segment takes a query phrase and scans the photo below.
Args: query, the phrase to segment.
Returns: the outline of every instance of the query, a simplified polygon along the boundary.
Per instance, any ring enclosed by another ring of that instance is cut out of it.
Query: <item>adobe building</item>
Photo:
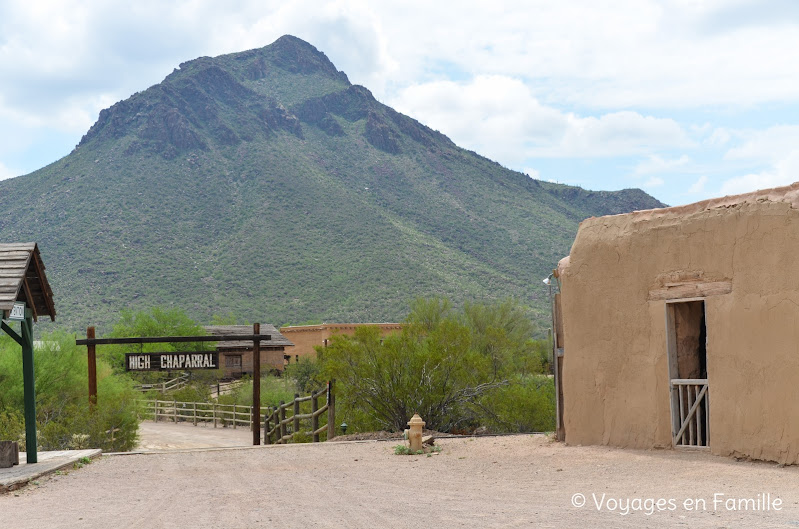
[[[280,332],[294,344],[286,348],[286,354],[290,357],[290,361],[295,362],[302,358],[316,359],[316,346],[326,347],[331,337],[336,334],[353,334],[356,328],[363,326],[378,326],[382,336],[402,331],[402,325],[397,323],[325,323],[319,325],[285,326],[280,328]]]
[[[242,341],[222,341],[217,343],[217,350],[219,354],[219,365],[225,372],[226,377],[238,378],[242,376],[253,372],[253,347],[252,342]],[[261,324],[260,333],[271,335],[271,340],[260,342],[261,372],[282,372],[286,363],[284,350],[294,344],[284,337],[273,325]],[[254,332],[252,325],[217,325],[203,327],[211,335],[250,335]]]
[[[554,308],[557,348],[563,352],[558,374],[562,428],[567,443],[575,445],[606,445],[638,448],[707,447],[712,454],[770,460],[788,464],[799,463],[799,218],[799,182],[790,186],[704,201],[689,205],[588,219],[581,223],[569,256],[560,262],[555,274],[562,289]]]

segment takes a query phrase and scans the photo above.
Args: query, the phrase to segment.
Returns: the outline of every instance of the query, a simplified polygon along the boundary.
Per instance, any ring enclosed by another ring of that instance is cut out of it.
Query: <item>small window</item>
[[[242,355],[225,355],[225,367],[230,368],[241,367],[242,363]]]

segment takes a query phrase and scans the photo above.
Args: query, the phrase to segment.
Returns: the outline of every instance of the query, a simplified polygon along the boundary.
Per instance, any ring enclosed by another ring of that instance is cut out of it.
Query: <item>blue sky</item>
[[[599,190],[638,187],[671,205],[792,183],[799,171],[799,3],[789,0],[639,0],[600,2],[576,0],[389,2],[299,0],[218,2],[209,0],[119,2],[90,0],[53,2],[0,0],[0,179],[29,173],[68,154],[104,108],[160,81],[181,62],[205,55],[216,55],[265,46],[284,34],[293,34],[317,46],[353,81],[369,88],[379,100],[450,136],[456,143],[534,177]]]

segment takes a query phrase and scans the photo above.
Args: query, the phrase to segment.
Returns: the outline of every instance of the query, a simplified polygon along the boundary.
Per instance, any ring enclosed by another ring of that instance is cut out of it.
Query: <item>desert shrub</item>
[[[306,358],[302,358],[297,362],[286,366],[283,373],[283,377],[293,381],[297,392],[302,395],[309,394],[314,391],[317,391],[325,384],[319,380],[320,370],[318,364],[313,360]]]
[[[336,378],[337,412],[351,427],[353,432],[378,429],[403,430],[413,413],[420,413],[429,428],[442,431],[467,430],[483,425],[499,431],[531,431],[549,424],[549,408],[545,401],[555,397],[535,375],[544,369],[542,351],[546,351],[546,345],[532,339],[536,330],[523,307],[510,300],[491,304],[466,304],[462,312],[454,312],[447,300],[435,299],[416,300],[400,334],[381,337],[377,327],[359,327],[352,336],[344,335],[335,336],[326,348],[318,348],[321,379]]]
[[[293,381],[283,378],[269,375],[261,378],[260,394],[261,398],[261,406],[277,406],[282,401],[287,402],[293,400],[295,391]],[[217,401],[221,404],[235,404],[248,406],[252,405],[252,379],[247,377],[229,394],[221,395]]]
[[[133,383],[127,376],[114,376],[108,363],[98,360],[98,404],[93,410],[89,409],[87,393],[88,380],[85,349],[75,346],[75,335],[57,332],[42,336],[42,346],[34,349],[38,443],[41,450],[56,450],[87,446],[96,447],[108,451],[122,451],[131,449],[135,445],[138,426],[136,398],[140,395],[133,389]],[[3,437],[24,440],[24,423],[21,419],[24,408],[21,357],[18,344],[9,338],[1,337],[0,342],[0,416],[9,418],[2,421]]]
[[[490,431],[503,432],[534,432],[553,431],[555,424],[555,396],[554,379],[545,375],[533,375],[535,376],[516,377],[506,386],[498,389],[486,395],[479,401],[479,405],[483,412],[481,418],[483,423]]]

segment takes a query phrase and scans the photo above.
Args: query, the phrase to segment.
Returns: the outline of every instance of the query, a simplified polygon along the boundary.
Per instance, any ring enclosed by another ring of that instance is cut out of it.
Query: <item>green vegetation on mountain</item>
[[[75,330],[97,324],[107,331],[121,309],[141,310],[154,306],[180,306],[196,321],[209,322],[214,314],[230,314],[243,321],[387,321],[400,319],[415,296],[445,296],[459,306],[466,300],[494,300],[513,296],[527,303],[544,320],[546,294],[540,281],[569,250],[579,222],[586,217],[663,206],[639,190],[597,193],[567,186],[539,182],[455,145],[447,137],[376,101],[366,88],[354,85],[322,53],[300,39],[285,36],[264,48],[212,58],[204,57],[184,63],[162,82],[104,110],[73,153],[32,174],[0,182],[0,241],[38,241],[53,289],[60,321]]]

